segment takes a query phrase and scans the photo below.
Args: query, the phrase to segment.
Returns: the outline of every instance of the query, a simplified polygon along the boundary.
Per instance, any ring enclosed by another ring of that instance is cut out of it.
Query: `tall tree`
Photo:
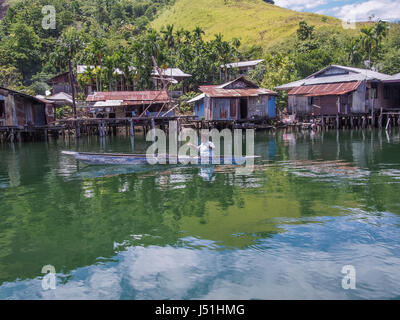
[[[70,85],[72,94],[73,102],[73,107],[74,117],[77,118],[75,84],[76,82],[73,70],[73,65],[76,66],[76,61],[74,61],[78,51],[83,48],[84,44],[84,40],[81,32],[72,27],[68,27],[57,42],[57,47],[56,58],[61,65],[66,63],[68,68]]]

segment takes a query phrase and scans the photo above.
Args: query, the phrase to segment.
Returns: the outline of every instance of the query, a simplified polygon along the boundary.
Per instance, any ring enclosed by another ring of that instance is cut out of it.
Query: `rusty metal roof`
[[[353,82],[347,82],[327,84],[312,85],[304,86],[297,87],[289,91],[289,95],[317,96],[334,95],[342,95],[356,90],[360,85],[363,81],[357,81]]]
[[[97,92],[93,94],[88,96],[86,100],[88,102],[92,102],[112,100],[121,100],[125,102],[133,102],[131,104],[144,104],[149,103],[152,101],[160,103],[168,102],[169,100],[168,95],[166,91],[115,91],[111,92]]]
[[[207,95],[207,96],[216,98],[223,97],[256,97],[260,95],[275,95],[277,94],[273,91],[267,89],[261,88],[238,89],[227,89],[221,88],[217,86],[202,86],[201,85],[200,90],[201,91]]]
[[[20,91],[18,91],[10,89],[0,86],[0,90],[7,91],[13,94],[15,94],[23,97],[29,99],[42,103],[47,104],[51,104],[54,102],[41,97],[33,96],[27,94]]]

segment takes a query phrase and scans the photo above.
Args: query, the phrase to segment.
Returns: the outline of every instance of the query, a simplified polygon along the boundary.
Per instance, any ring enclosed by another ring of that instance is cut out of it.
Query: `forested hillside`
[[[371,60],[371,67],[390,74],[400,73],[400,25],[381,22],[371,22],[350,31],[343,29],[337,19],[311,14],[298,13],[271,5],[258,0],[216,0],[212,3],[207,0],[193,1],[181,0],[92,0],[14,0],[10,6],[5,17],[0,22],[0,85],[21,90],[34,94],[42,94],[49,88],[45,81],[56,74],[68,70],[69,60],[74,70],[77,63],[96,66],[77,78],[80,85],[96,81],[99,85],[98,90],[113,90],[117,78],[114,72],[116,68],[122,69],[129,81],[135,82],[138,89],[151,89],[152,55],[160,66],[181,68],[185,72],[193,75],[188,84],[193,91],[197,90],[199,84],[219,83],[219,65],[239,60],[264,58],[266,62],[260,65],[251,75],[252,79],[272,90],[277,85],[304,77],[330,64],[364,67],[364,60]],[[42,28],[43,10],[44,5],[53,5],[56,9],[56,28],[47,30]],[[261,39],[258,14],[268,15],[267,11],[273,14],[273,20],[261,21],[265,32]],[[264,12],[254,13],[258,6],[269,9]],[[264,46],[263,41],[276,44]],[[189,8],[181,7],[185,1]],[[242,35],[235,32],[243,29]],[[203,1],[203,8],[197,7]]]

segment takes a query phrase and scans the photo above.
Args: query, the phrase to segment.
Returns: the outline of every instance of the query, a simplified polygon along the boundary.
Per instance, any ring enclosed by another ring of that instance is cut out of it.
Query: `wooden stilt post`
[[[76,120],[75,123],[75,138],[79,138],[80,136],[80,125],[79,121]]]
[[[379,122],[379,128],[382,129],[383,116],[382,109],[381,107],[381,109],[378,122]]]
[[[366,116],[367,115],[363,116],[362,124],[362,128],[365,129],[366,127],[366,119],[367,121]]]
[[[179,137],[181,130],[181,125],[179,117],[177,120],[177,144],[179,150]]]
[[[13,143],[14,141],[14,130],[12,127],[10,137],[10,142]]]
[[[99,122],[99,135],[101,138],[104,134],[103,129],[103,122]]]
[[[133,137],[134,137],[135,133],[134,124],[133,125],[133,121],[132,119],[129,121],[130,125],[130,136]]]
[[[337,99],[337,109],[336,124],[337,129],[339,129],[340,125],[340,121],[339,116],[341,110],[340,109],[340,96],[338,96]]]
[[[391,117],[388,113],[387,118],[386,130],[390,130],[391,124]]]
[[[371,114],[371,127],[374,128],[375,126],[375,116],[374,107],[372,103]]]
[[[152,129],[151,129],[153,133],[153,141],[154,143],[156,139],[155,128],[155,121],[153,117],[151,120],[151,125]]]

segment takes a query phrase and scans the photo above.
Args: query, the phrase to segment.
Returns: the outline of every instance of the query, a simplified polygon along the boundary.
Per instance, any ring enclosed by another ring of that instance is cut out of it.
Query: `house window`
[[[0,100],[0,118],[4,118],[4,101]]]
[[[370,98],[373,99],[378,99],[378,91],[377,84],[372,84],[372,86],[370,90]]]
[[[391,97],[391,91],[389,86],[384,86],[384,99],[390,99]]]
[[[314,97],[309,97],[308,100],[308,104],[310,105],[314,105]]]

